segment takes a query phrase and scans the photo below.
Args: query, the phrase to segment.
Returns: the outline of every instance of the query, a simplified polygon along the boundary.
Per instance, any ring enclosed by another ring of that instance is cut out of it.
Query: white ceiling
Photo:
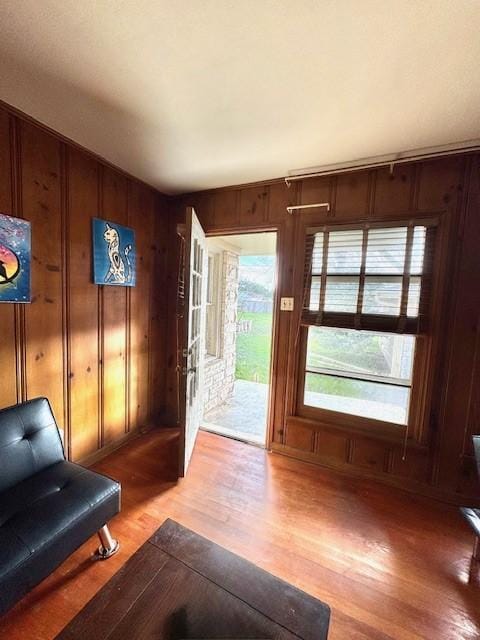
[[[174,193],[278,177],[290,170],[480,137],[480,1],[471,0],[2,0],[0,7],[0,98],[15,106],[165,192]]]
[[[210,250],[221,249],[231,251],[240,255],[260,256],[269,255],[275,255],[276,251],[276,232],[262,232],[260,233],[252,233],[236,235],[213,236],[207,238],[207,245]]]

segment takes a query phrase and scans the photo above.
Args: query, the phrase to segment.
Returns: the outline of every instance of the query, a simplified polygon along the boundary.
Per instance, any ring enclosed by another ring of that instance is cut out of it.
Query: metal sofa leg
[[[474,560],[479,561],[480,561],[480,537],[476,536],[474,540],[473,551],[472,556]]]
[[[120,546],[118,541],[113,538],[110,533],[108,526],[104,525],[98,532],[98,535],[101,543],[95,555],[100,559],[104,560],[109,558],[113,555],[118,551]]]

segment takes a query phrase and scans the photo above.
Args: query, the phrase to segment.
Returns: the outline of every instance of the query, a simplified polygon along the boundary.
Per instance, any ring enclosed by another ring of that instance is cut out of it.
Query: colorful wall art
[[[31,252],[31,225],[27,221],[6,215],[0,213],[0,302],[9,302],[26,303],[30,302],[30,274]]]
[[[136,267],[135,263],[136,255],[134,230],[112,222],[93,218],[93,251],[94,283],[102,285],[135,286],[136,274]]]

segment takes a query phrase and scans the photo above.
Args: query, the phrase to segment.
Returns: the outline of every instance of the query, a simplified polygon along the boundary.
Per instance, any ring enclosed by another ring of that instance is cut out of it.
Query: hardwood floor
[[[10,640],[47,640],[54,637],[141,544],[169,517],[328,603],[333,608],[329,640],[472,640],[480,637],[480,572],[470,565],[472,538],[457,509],[370,482],[353,479],[206,432],[200,432],[187,478],[175,483],[177,443],[174,431],[156,431],[138,438],[95,465],[96,469],[122,481],[123,509],[110,528],[121,541],[121,551],[107,562],[92,562],[90,555],[98,541],[92,538],[0,621],[0,637]]]

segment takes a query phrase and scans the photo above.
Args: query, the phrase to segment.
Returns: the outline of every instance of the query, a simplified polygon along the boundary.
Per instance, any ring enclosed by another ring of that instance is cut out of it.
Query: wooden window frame
[[[326,425],[344,428],[352,428],[356,431],[364,432],[370,435],[377,435],[388,436],[394,439],[404,440],[407,430],[413,440],[420,443],[424,440],[422,414],[422,400],[425,395],[426,370],[427,358],[431,345],[431,337],[424,335],[416,336],[409,404],[407,424],[399,424],[332,410],[324,408],[314,407],[304,404],[304,393],[305,387],[308,326],[302,326],[300,332],[297,386],[297,396],[296,416],[315,421]]]
[[[434,365],[435,355],[438,347],[437,320],[435,316],[440,310],[440,303],[443,293],[440,281],[446,253],[448,220],[444,220],[444,211],[434,211],[420,216],[404,215],[397,215],[387,218],[376,217],[373,226],[405,226],[407,221],[412,221],[416,225],[435,223],[437,230],[434,245],[435,265],[442,264],[441,268],[435,267],[429,286],[433,289],[428,309],[433,321],[425,332],[416,336],[409,407],[407,424],[403,425],[305,405],[303,401],[306,375],[306,357],[308,326],[302,326],[301,320],[304,292],[305,241],[308,230],[315,226],[341,230],[358,228],[372,220],[359,219],[358,221],[338,222],[325,224],[323,220],[317,224],[311,218],[299,217],[296,238],[296,285],[301,294],[297,295],[297,335],[295,340],[296,352],[292,374],[293,392],[290,398],[290,416],[287,421],[298,421],[314,424],[321,428],[349,433],[356,433],[373,438],[378,438],[399,445],[406,442],[410,446],[421,448],[428,446],[431,432],[431,398],[433,382],[435,376]]]

